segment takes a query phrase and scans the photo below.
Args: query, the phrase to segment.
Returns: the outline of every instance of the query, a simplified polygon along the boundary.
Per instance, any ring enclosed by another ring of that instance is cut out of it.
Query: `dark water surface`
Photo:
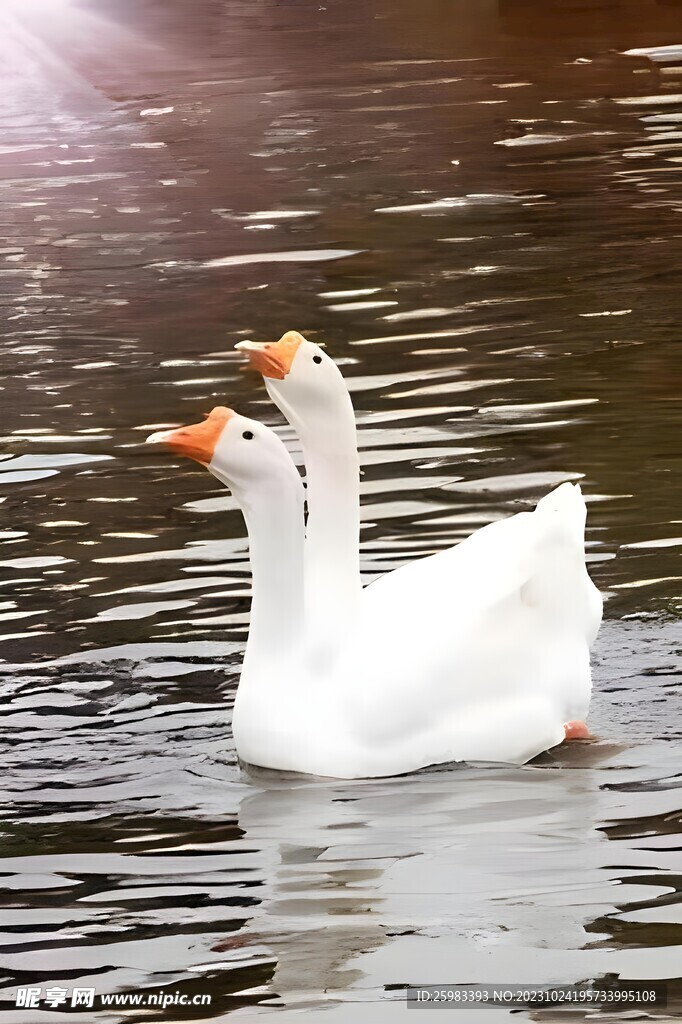
[[[400,986],[410,983],[574,981],[587,978],[674,979],[682,973],[679,709],[682,520],[679,289],[682,224],[682,7],[677,3],[349,0],[239,3],[214,0],[3,0],[0,16],[2,415],[0,576],[3,818],[1,986],[7,1021],[55,1021],[64,1011],[14,1009],[15,986],[93,986],[99,991],[211,993],[212,1006],[147,1011],[146,1020],[219,1020],[307,1012],[314,1020],[383,1022],[405,1013]],[[243,372],[232,344],[242,338],[273,339],[293,327],[326,344],[348,377],[357,411],[364,466],[363,557],[367,577],[456,542],[484,523],[526,507],[562,479],[582,479],[589,506],[588,559],[608,604],[597,648],[593,726],[599,741],[552,753],[526,769],[466,767],[382,781],[344,783],[245,774],[236,763],[228,722],[248,615],[249,577],[243,523],[230,496],[199,468],[141,444],[152,428],[194,420],[217,403],[280,425],[258,378]],[[124,1020],[136,1012],[94,1009],[91,1019]],[[507,1019],[502,1009],[474,1019]]]

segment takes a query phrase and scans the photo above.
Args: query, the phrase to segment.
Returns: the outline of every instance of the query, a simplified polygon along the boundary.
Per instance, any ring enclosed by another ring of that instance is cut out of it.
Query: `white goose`
[[[348,390],[338,367],[321,348],[291,330],[276,343],[240,342],[236,347],[248,355],[251,365],[263,374],[268,393],[301,439],[307,477],[309,514],[305,552],[306,621],[328,645],[363,626],[377,638],[368,644],[370,653],[385,657],[376,630],[385,627],[394,635],[416,634],[417,678],[429,667],[423,651],[438,653],[448,635],[445,658],[450,671],[461,680],[466,653],[476,631],[469,682],[489,686],[483,655],[511,624],[515,600],[527,609],[533,593],[539,594],[533,621],[523,616],[521,647],[503,675],[517,668],[524,688],[536,686],[545,694],[555,686],[565,707],[565,739],[588,736],[584,723],[591,694],[589,651],[602,619],[602,598],[586,571],[584,556],[585,505],[578,485],[563,484],[539,503],[534,517],[527,512],[484,528],[461,544],[388,573],[362,591],[359,570],[359,468],[354,411]],[[533,670],[534,659],[541,658],[540,678],[525,675]],[[515,693],[508,682],[501,681],[502,694]],[[464,638],[458,635],[472,616]]]
[[[251,629],[234,711],[234,736],[241,759],[267,767],[345,778],[389,775],[456,760],[524,762],[566,738],[587,735],[584,723],[590,696],[589,646],[601,618],[601,599],[585,571],[583,544],[585,508],[578,488],[565,484],[540,502],[534,513],[522,513],[487,527],[453,549],[401,568],[361,591],[358,567],[358,473],[352,405],[338,368],[318,347],[291,333],[274,346],[251,347],[281,407],[301,436],[307,465],[311,514],[304,558],[301,481],[283,445],[268,428],[223,409],[215,410],[205,423],[151,436],[202,462],[232,490],[243,509],[250,538],[254,592]],[[344,443],[333,443],[339,429]]]

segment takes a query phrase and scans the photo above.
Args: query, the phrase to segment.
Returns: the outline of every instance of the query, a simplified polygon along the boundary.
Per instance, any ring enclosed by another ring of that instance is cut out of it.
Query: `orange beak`
[[[207,467],[211,462],[217,442],[228,420],[236,414],[226,407],[215,407],[202,422],[166,431],[159,431],[147,437],[147,443],[166,443],[173,452],[191,458]]]
[[[248,341],[239,342],[235,347],[239,350],[247,352],[250,367],[256,370],[266,377],[279,380],[283,380],[290,371],[294,357],[301,343],[305,340],[298,332],[289,331],[278,341],[274,343],[260,343]]]

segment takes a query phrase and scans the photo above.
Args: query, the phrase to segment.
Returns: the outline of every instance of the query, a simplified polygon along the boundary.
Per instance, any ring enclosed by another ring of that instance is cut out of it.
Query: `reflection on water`
[[[4,735],[3,994],[12,1006],[14,986],[90,983],[100,990],[211,992],[211,1008],[183,1008],[184,1019],[261,1016],[277,1005],[373,1022],[396,1013],[405,983],[572,981],[606,974],[662,979],[680,976],[678,721],[674,709],[680,670],[680,372],[677,299],[682,101],[678,4],[553,5],[377,2],[192,5],[106,0],[23,0],[0,11],[3,337],[0,352],[4,442],[0,459],[0,600]],[[239,338],[271,339],[294,327],[327,344],[348,378],[357,411],[363,467],[363,569],[367,577],[452,544],[485,523],[527,506],[561,479],[581,479],[589,504],[588,559],[609,601],[596,655],[595,744],[555,753],[524,769],[466,767],[383,781],[343,783],[244,774],[236,764],[228,724],[250,595],[245,531],[233,500],[209,476],[141,445],[150,430],[192,419],[218,401],[277,425],[299,460],[297,445],[232,347]],[[33,1024],[48,1011],[10,1011],[18,1021]],[[177,1007],[150,1019],[179,1020]]]

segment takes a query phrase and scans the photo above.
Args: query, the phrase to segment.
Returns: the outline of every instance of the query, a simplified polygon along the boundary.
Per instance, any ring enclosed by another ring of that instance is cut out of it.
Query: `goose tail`
[[[582,599],[578,603],[582,608],[584,630],[588,645],[592,644],[599,628],[602,616],[602,597],[587,573],[585,562],[585,546],[586,504],[579,484],[564,483],[542,498],[535,510],[541,515],[543,544],[549,544],[552,552],[552,568],[553,588],[560,573],[569,571],[569,566],[579,567],[582,583],[577,590],[571,590],[572,584],[567,582],[564,593],[580,594]],[[566,580],[572,579],[572,570]]]
[[[567,482],[557,487],[538,502],[535,510],[545,521],[551,532],[556,528],[561,532],[566,532],[583,545],[584,539],[587,509],[580,485]]]
[[[564,482],[542,498],[537,505],[537,510],[561,512],[586,513],[586,507],[580,484],[568,482]]]

